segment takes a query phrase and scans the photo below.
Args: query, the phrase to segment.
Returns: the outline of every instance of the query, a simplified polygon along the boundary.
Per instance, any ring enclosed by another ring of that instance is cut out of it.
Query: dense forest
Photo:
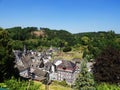
[[[14,27],[12,28],[8,28],[6,29],[0,28],[0,78],[0,82],[2,82],[7,79],[11,78],[12,76],[17,77],[19,76],[17,72],[18,72],[16,68],[14,66],[14,57],[12,51],[14,49],[18,49],[22,50],[25,44],[27,48],[28,49],[37,50],[41,51],[46,49],[50,47],[50,46],[62,48],[63,52],[67,52],[72,50],[76,50],[76,52],[78,51],[80,47],[82,48],[81,50],[83,53],[83,58],[87,58],[87,60],[90,60],[96,58],[97,61],[99,62],[99,56],[107,47],[111,47],[110,49],[113,47],[119,50],[120,48],[120,34],[116,34],[115,32],[111,30],[107,32],[104,31],[94,32],[79,33],[73,34],[65,30],[52,30],[48,28],[39,28],[39,29],[36,27],[24,27],[26,28],[18,27]],[[97,68],[97,66],[101,65],[103,63],[99,63],[98,64],[94,66]],[[95,79],[99,81],[96,74],[95,75]],[[102,82],[102,79],[99,75],[99,77],[101,80]],[[115,50],[114,52],[117,54],[117,53]],[[101,55],[101,57],[104,57],[104,56]],[[99,69],[97,72],[99,73]],[[113,58],[114,61],[114,58],[113,56]],[[113,55],[115,56],[117,55]],[[119,56],[118,54],[117,56]],[[101,58],[103,59],[105,58]],[[117,69],[119,69],[118,67]],[[109,57],[109,54],[108,55]]]

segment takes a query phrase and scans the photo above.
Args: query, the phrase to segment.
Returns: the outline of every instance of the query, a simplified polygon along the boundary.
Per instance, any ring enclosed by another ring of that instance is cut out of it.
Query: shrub
[[[63,52],[68,52],[72,50],[72,48],[67,46],[67,48],[66,46],[63,50]]]
[[[118,86],[114,84],[102,83],[100,85],[99,83],[96,87],[96,90],[120,90],[120,86]]]
[[[56,86],[58,84],[65,87],[69,87],[69,86],[66,82],[65,80],[61,81],[60,82],[58,81],[53,81],[53,82]]]
[[[29,81],[24,81],[18,80],[12,77],[11,79],[4,82],[4,84],[0,84],[0,87],[4,88],[3,87],[8,88],[8,90],[28,90],[26,89],[33,90],[39,90],[41,85],[39,85],[33,84],[35,83],[31,81],[27,82]]]

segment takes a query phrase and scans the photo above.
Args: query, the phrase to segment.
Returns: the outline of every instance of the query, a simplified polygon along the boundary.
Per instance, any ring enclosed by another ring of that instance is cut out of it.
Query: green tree
[[[18,50],[22,50],[24,45],[23,46],[23,42],[19,40],[13,40],[15,41],[12,40],[8,43],[11,44],[12,48],[13,49]]]
[[[84,45],[88,45],[90,40],[89,37],[85,36],[84,35],[81,39],[81,40],[83,44]]]
[[[95,84],[92,73],[90,72],[88,72],[88,70],[86,66],[86,60],[84,61],[82,61],[81,71],[78,78],[76,79],[75,84],[75,89],[78,90],[97,90],[95,88]]]
[[[72,48],[68,46],[63,48],[63,52],[68,52],[72,50]]]
[[[11,41],[11,40],[8,35],[8,32],[4,30],[1,30],[0,33],[0,82],[4,81],[6,79],[10,78],[12,76],[16,76],[17,77],[18,76],[17,69],[14,68],[14,59],[12,51],[12,47],[10,43]]]
[[[112,46],[110,46],[108,47],[102,51],[100,55],[95,59],[95,63],[93,69],[93,73],[96,81],[101,82],[116,83],[120,83],[120,49],[116,48]]]

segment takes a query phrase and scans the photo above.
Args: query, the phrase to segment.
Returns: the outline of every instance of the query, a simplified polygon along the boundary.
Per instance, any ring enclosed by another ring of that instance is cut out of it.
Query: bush
[[[72,50],[72,48],[70,47],[65,47],[63,50],[63,52],[68,52]]]
[[[60,82],[58,81],[53,81],[56,86],[58,84],[65,87],[69,87],[69,86],[66,82],[65,80],[64,80]]]
[[[59,84],[65,87],[69,86],[68,85],[64,79],[63,81],[59,82]]]
[[[1,84],[0,82],[0,87],[5,88],[7,88],[9,90],[28,90],[26,89],[33,90],[39,90],[41,85],[37,85],[33,83],[35,82],[31,81],[24,81],[18,80],[12,77],[10,80],[8,80]]]
[[[100,83],[102,84],[98,84],[96,87],[96,90],[120,90],[120,86],[118,86],[114,84]]]

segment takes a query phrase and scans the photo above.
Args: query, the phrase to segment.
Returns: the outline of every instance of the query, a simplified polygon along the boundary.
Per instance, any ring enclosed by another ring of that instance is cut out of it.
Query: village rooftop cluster
[[[41,52],[30,50],[26,50],[25,46],[23,51],[17,50],[13,50],[15,57],[15,64],[16,62],[15,66],[19,71],[19,75],[24,78],[31,79],[39,81],[42,81],[47,80],[48,84],[49,83],[53,80],[61,81],[65,80],[69,85],[74,84],[75,81],[77,77],[80,72],[81,64],[80,62],[81,60],[77,58],[70,61],[62,59],[59,59],[51,60],[52,58],[52,54],[53,52],[57,52],[58,49],[51,48],[45,51]]]

